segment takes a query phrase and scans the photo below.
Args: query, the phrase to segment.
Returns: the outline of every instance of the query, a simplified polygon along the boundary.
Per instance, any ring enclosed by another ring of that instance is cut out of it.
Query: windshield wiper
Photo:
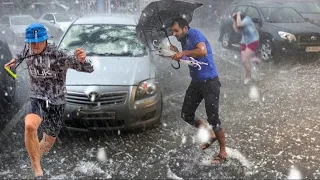
[[[135,56],[135,55],[129,52],[120,54],[112,53],[97,53],[91,52],[86,54],[88,55],[86,56],[127,56],[131,57]]]

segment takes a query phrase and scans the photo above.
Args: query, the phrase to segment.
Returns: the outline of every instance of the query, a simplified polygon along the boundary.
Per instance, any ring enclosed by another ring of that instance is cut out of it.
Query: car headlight
[[[291,42],[292,41],[296,41],[296,39],[295,35],[287,32],[279,31],[278,33],[282,39],[285,39],[290,41]]]
[[[155,95],[157,90],[157,82],[156,84],[155,79],[149,79],[144,81],[139,84],[136,91],[136,95],[135,100],[139,100],[145,98]]]

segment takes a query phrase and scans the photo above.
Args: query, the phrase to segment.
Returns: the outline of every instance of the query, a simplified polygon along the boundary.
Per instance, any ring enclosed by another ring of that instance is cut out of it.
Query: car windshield
[[[300,23],[305,21],[301,15],[293,9],[289,7],[263,7],[262,10],[263,15],[267,22],[274,23]]]
[[[35,19],[30,16],[13,16],[15,17],[11,17],[11,24],[14,25],[28,25],[36,21],[35,20]]]
[[[55,14],[56,20],[58,22],[72,22],[75,18],[75,16],[66,14]]]
[[[316,13],[320,13],[320,8],[317,4],[316,2],[291,2],[287,3],[287,5],[292,7],[298,11],[298,12],[303,13],[312,13],[310,14]]]
[[[73,25],[68,31],[60,45],[60,49],[65,49],[71,51],[79,47],[81,47],[85,49],[88,56],[133,56],[135,57],[144,56],[147,54],[145,46],[138,40],[135,30],[135,26],[125,25]]]

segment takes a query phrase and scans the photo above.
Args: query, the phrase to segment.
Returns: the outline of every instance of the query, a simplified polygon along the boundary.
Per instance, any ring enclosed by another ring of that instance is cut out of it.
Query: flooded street
[[[243,85],[244,71],[239,56],[239,50],[235,48],[231,50],[224,50],[217,40],[219,34],[217,29],[202,29],[213,47],[214,58],[222,85],[220,97],[220,114],[222,122],[222,126],[226,132],[227,150],[230,160],[226,163],[216,167],[210,163],[218,152],[217,142],[206,150],[202,152],[197,136],[198,131],[183,121],[180,116],[181,107],[186,89],[190,83],[189,70],[184,64],[178,71],[171,68],[170,61],[163,59],[159,59],[155,63],[159,73],[164,97],[164,108],[160,124],[153,128],[141,131],[131,132],[114,131],[106,133],[100,132],[81,133],[64,131],[59,137],[51,152],[42,161],[44,174],[52,179],[76,179],[80,178],[123,179],[131,178],[138,179],[188,179],[192,178],[201,179],[211,179],[215,178],[224,179],[236,178],[281,179],[287,178],[291,172],[296,172],[306,179],[320,179],[319,163],[320,155],[319,125],[320,119],[319,83],[320,65],[319,61],[311,63],[300,63],[294,62],[277,64],[273,63],[263,63],[259,68],[257,80],[247,85]],[[21,70],[18,75],[22,78],[17,80],[16,106],[7,112],[0,136],[1,143],[0,168],[0,178],[34,178],[23,140],[23,113],[26,100],[26,70]],[[205,118],[204,104],[201,104],[197,113]]]

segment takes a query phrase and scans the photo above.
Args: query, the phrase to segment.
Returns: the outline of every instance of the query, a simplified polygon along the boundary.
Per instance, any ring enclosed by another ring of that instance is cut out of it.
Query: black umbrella
[[[204,4],[198,3],[191,3],[182,1],[172,0],[161,0],[159,1],[151,2],[143,10],[141,15],[136,29],[139,36],[142,40],[147,42],[152,41],[155,39],[168,38],[169,42],[170,41],[168,37],[170,33],[171,35],[170,25],[173,19],[181,17],[187,20],[188,24],[192,21],[192,17],[194,12],[197,8],[202,6]]]

